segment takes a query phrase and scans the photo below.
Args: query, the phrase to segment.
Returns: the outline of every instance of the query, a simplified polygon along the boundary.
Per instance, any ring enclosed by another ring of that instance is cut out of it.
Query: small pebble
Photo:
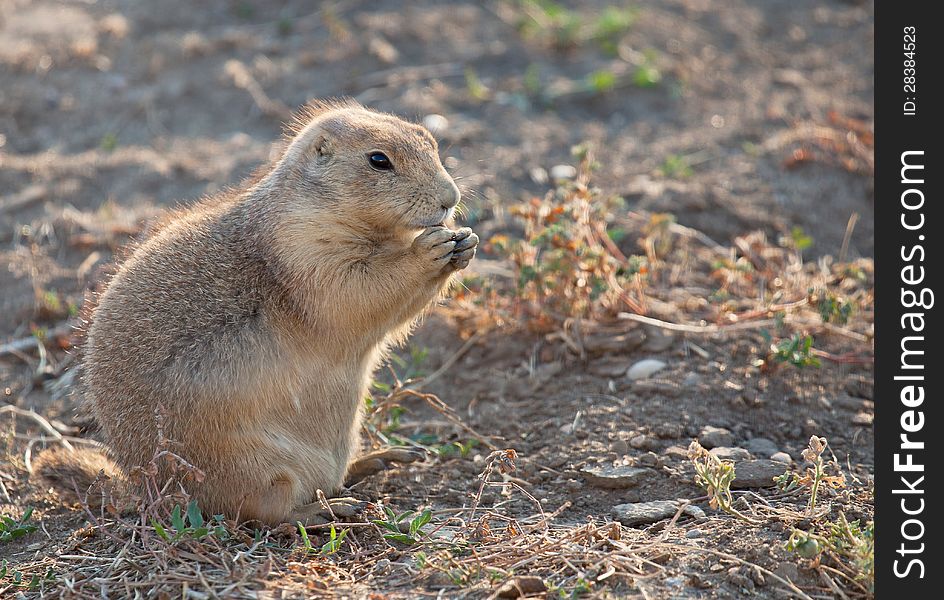
[[[703,537],[703,533],[700,529],[694,528],[689,530],[685,533],[685,537],[689,539],[695,539]]]
[[[547,171],[541,167],[534,167],[529,171],[529,175],[533,182],[540,185],[546,184],[548,182],[549,178]]]
[[[575,178],[577,173],[576,168],[570,165],[562,164],[560,165],[556,165],[551,168],[549,172],[550,178],[553,180],[566,180]]]
[[[773,454],[770,457],[771,460],[788,465],[792,463],[792,457],[788,453],[780,451]]]
[[[449,127],[449,121],[444,116],[437,114],[431,114],[423,117],[423,125],[434,135],[442,134]]]
[[[632,365],[627,371],[626,375],[629,379],[634,380],[644,379],[649,377],[667,366],[665,362],[657,359],[643,359]]]

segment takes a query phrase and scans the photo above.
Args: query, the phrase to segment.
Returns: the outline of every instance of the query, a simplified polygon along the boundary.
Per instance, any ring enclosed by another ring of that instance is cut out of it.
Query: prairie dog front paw
[[[455,246],[452,251],[449,264],[452,270],[460,270],[466,268],[474,256],[479,242],[479,237],[469,228],[462,228],[454,232],[454,236]]]
[[[449,264],[453,251],[456,246],[455,237],[455,232],[441,226],[434,226],[426,229],[412,242],[412,250],[421,262],[424,271],[434,275],[442,271],[445,266]]]
[[[454,231],[441,226],[429,227],[413,241],[413,249],[429,272],[436,275],[444,273],[448,273],[465,268],[474,256],[480,238],[469,228],[461,228]]]

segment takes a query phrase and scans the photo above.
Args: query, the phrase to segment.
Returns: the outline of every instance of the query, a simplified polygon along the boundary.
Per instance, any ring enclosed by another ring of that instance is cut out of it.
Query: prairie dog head
[[[350,100],[327,103],[312,103],[301,111],[288,133],[295,133],[272,175],[278,175],[280,191],[291,200],[287,217],[304,222],[315,215],[366,230],[394,235],[449,222],[460,199],[459,189],[441,163],[435,138],[422,126],[402,120],[394,116],[369,110]]]

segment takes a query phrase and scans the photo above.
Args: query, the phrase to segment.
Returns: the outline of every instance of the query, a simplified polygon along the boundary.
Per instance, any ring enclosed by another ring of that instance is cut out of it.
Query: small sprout
[[[665,159],[660,169],[663,176],[674,179],[687,179],[693,176],[694,172],[688,160],[685,156],[677,154],[670,154]]]
[[[736,475],[734,462],[722,460],[709,452],[696,441],[692,441],[688,449],[688,455],[696,471],[695,483],[706,492],[709,498],[709,506],[714,509],[720,509],[738,518],[751,523],[759,522],[743,514],[733,507],[733,497],[731,491],[731,485]]]
[[[5,515],[0,516],[0,543],[10,542],[33,532],[37,530],[37,526],[32,524],[27,523],[30,519],[33,511],[33,507],[28,507],[20,519],[16,520]]]
[[[348,529],[344,529],[338,534],[333,524],[330,526],[329,539],[322,547],[320,551],[320,555],[324,556],[337,553],[349,531]],[[307,533],[302,536],[307,538]],[[305,531],[303,527],[301,527],[301,531]]]
[[[112,152],[117,148],[118,144],[118,139],[116,134],[112,133],[108,133],[103,136],[100,142],[100,148],[107,152]]]
[[[813,245],[814,241],[812,237],[806,234],[802,228],[798,226],[794,226],[791,230],[789,237],[781,237],[781,244],[785,247],[792,248],[800,252],[811,247]]]
[[[827,291],[823,291],[819,293],[812,294],[810,299],[812,304],[818,308],[821,318],[824,323],[832,323],[842,326],[847,324],[854,310],[854,305],[848,302],[843,298]]]
[[[589,90],[595,93],[604,93],[610,91],[615,88],[618,82],[617,76],[611,71],[605,70],[598,70],[591,73],[587,77],[587,86]]]
[[[222,514],[213,516],[210,522],[206,522],[196,500],[191,500],[184,510],[179,504],[174,506],[171,513],[171,530],[155,518],[151,518],[151,525],[159,537],[168,542],[175,543],[184,539],[189,539],[199,541],[211,536],[221,540],[229,539],[229,534],[225,526],[224,518]]]
[[[790,338],[782,340],[776,344],[771,344],[768,358],[780,363],[788,363],[798,368],[811,367],[820,367],[822,362],[815,356],[813,346],[814,340],[811,335],[802,336],[801,334],[795,334]],[[770,364],[768,359],[765,364]]]
[[[413,511],[407,511],[398,514],[388,507],[384,506],[383,509],[387,518],[371,521],[376,525],[390,532],[382,534],[385,539],[409,545],[419,542],[423,534],[422,527],[429,523],[432,517],[432,512],[428,508],[418,515]],[[412,517],[407,526],[405,520]],[[405,528],[407,532],[403,533]]]
[[[467,68],[464,72],[467,91],[470,97],[478,101],[484,101],[489,98],[491,91],[481,80],[475,70],[471,68]]]

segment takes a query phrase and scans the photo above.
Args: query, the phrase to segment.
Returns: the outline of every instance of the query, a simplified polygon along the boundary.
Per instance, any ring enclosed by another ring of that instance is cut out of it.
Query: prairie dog
[[[163,432],[175,452],[205,472],[206,478],[190,491],[206,512],[273,524],[313,520],[321,511],[315,491],[335,495],[347,477],[362,476],[385,459],[409,461],[416,453],[394,450],[351,462],[358,446],[362,404],[373,372],[389,346],[402,342],[419,316],[445,291],[453,273],[469,264],[479,240],[469,228],[451,229],[451,221],[461,193],[439,160],[437,142],[425,128],[346,100],[311,103],[296,116],[281,156],[254,181],[173,214],[122,263],[92,311],[81,368],[80,392],[101,425],[117,473],[150,463],[158,442],[156,411],[163,412]],[[102,459],[54,450],[39,456],[35,470],[50,483],[62,482],[65,475],[86,486],[102,466]]]

